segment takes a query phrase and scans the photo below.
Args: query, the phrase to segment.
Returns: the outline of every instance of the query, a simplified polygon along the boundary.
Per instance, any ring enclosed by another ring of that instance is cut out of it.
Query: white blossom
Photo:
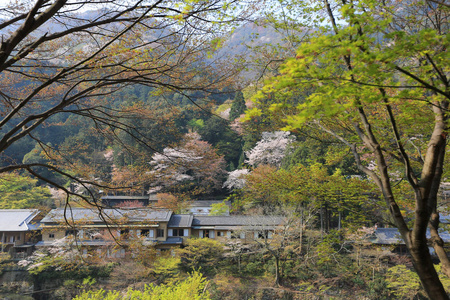
[[[75,193],[80,194],[88,194],[91,189],[95,187],[94,186],[92,183],[88,183],[88,181],[82,178],[78,178],[79,180],[80,181],[73,182],[72,185]],[[88,180],[91,181],[100,182],[100,178],[92,178]]]
[[[229,115],[231,110],[231,108],[228,108],[220,112],[219,116],[220,114],[220,118],[221,117],[225,119],[229,119]]]
[[[223,167],[225,162],[222,156],[218,155],[213,147],[205,141],[201,141],[199,133],[193,132],[187,134],[179,147],[172,148],[166,147],[162,153],[155,153],[152,157],[150,164],[154,170],[148,172],[153,175],[155,179],[148,193],[154,193],[168,187],[188,182],[195,182],[199,185],[207,189],[219,189],[221,184],[221,179],[225,173]]]
[[[245,169],[238,169],[228,173],[228,179],[224,182],[223,187],[229,189],[229,190],[236,189],[241,189],[245,186],[246,182],[245,175],[249,174],[249,170],[244,168]]]
[[[27,260],[20,260],[18,263],[18,265],[22,267],[27,267],[30,263],[31,265],[31,261]]]
[[[114,151],[111,149],[107,149],[104,153],[103,155],[105,159],[109,162],[112,162],[114,158]]]
[[[295,138],[294,136],[291,136],[289,131],[277,131],[273,132],[262,132],[262,139],[257,143],[255,147],[245,153],[248,159],[245,162],[254,167],[261,164],[267,164],[279,167],[281,166],[282,159],[284,158],[287,152],[291,150],[291,145]]]

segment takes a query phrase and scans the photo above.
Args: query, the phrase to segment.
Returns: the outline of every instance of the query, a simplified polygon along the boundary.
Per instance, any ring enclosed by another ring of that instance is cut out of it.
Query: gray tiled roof
[[[450,214],[446,213],[441,213],[443,212],[439,213],[439,219],[441,223],[444,223],[449,224],[450,222]]]
[[[183,239],[179,237],[169,237],[164,241],[158,241],[158,244],[181,244],[183,243]]]
[[[371,236],[370,238],[369,238],[372,243],[377,244],[382,244],[386,245],[391,244],[404,244],[404,242],[397,228],[377,228],[375,232]],[[440,236],[446,244],[450,242],[450,235],[447,231],[440,230]],[[428,229],[427,232],[427,238],[430,238],[430,233]]]
[[[221,203],[225,202],[223,200],[197,200],[190,203],[191,208],[192,207],[209,207],[213,204],[217,204]],[[231,204],[231,202],[229,201],[225,201],[226,206],[227,205],[230,206]]]
[[[273,226],[282,225],[285,218],[281,216],[245,216],[239,215],[241,216],[195,216],[193,219],[192,226],[257,226]]]
[[[148,200],[149,198],[149,196],[120,196],[112,195],[114,196],[108,195],[106,196],[102,196],[101,199],[112,199],[129,200]]]
[[[121,219],[127,219],[128,222],[169,222],[172,212],[168,210],[158,210],[142,208],[136,209],[101,209],[101,215],[99,210],[94,208],[90,209],[86,208],[73,208],[67,210],[65,214],[66,217],[69,222],[84,222],[82,221],[93,223],[104,223],[104,219],[107,222],[115,222]],[[64,209],[52,209],[42,220],[41,223],[58,223],[65,222],[64,213]]]
[[[179,227],[177,228],[186,227],[190,227],[192,226],[193,216],[191,215],[185,215],[177,214],[173,214],[168,224],[168,227]]]
[[[371,235],[370,239],[372,243],[377,244],[398,244],[403,243],[403,241],[399,232],[397,228],[377,228],[375,232]]]
[[[35,224],[31,223],[33,219],[40,212],[36,209],[0,209],[0,231],[26,231],[36,229]]]

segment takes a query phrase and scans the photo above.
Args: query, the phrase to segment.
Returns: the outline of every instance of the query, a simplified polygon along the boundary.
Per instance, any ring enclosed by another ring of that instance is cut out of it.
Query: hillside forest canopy
[[[102,208],[102,195],[157,195],[159,206],[183,213],[191,200],[204,199],[229,200],[232,214],[283,215],[296,231],[284,230],[276,242],[254,245],[260,249],[254,262],[246,256],[241,269],[242,250],[238,246],[229,261],[239,261],[238,268],[222,274],[214,266],[218,255],[224,255],[217,245],[196,245],[194,241],[180,252],[180,262],[165,257],[167,268],[135,261],[161,285],[161,292],[178,293],[177,285],[195,284],[195,292],[208,288],[204,280],[214,278],[216,289],[203,297],[233,294],[217,278],[262,275],[255,265],[270,261],[275,284],[320,293],[330,278],[343,277],[332,262],[338,260],[355,274],[366,274],[352,279],[352,289],[371,291],[391,290],[384,297],[410,297],[409,291],[431,299],[447,299],[450,264],[443,237],[442,216],[448,216],[445,185],[449,174],[447,153],[448,111],[450,97],[449,14],[450,6],[446,0],[382,1],[220,1],[131,1],[25,0],[0,6],[0,172],[1,208],[51,208],[84,206]],[[410,268],[398,261],[413,274],[405,279],[417,282],[417,287],[403,290],[392,283],[402,267],[386,268],[371,277],[359,260],[364,243],[360,235],[373,233],[370,228],[396,226],[409,254]],[[201,263],[191,261],[195,247],[213,249],[217,256],[203,253]],[[98,291],[95,297],[112,297],[115,292]],[[92,299],[77,289],[78,299]],[[176,267],[186,275],[175,279]],[[429,248],[441,263],[436,266]],[[212,208],[218,215],[224,204]]]

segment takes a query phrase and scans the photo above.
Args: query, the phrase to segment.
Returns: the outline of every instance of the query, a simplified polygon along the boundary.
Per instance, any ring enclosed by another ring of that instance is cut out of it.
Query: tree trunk
[[[277,256],[275,256],[275,261],[276,265],[275,272],[275,282],[276,286],[279,286],[280,284],[280,277],[279,270],[280,272],[279,268],[280,270],[279,261],[279,257]]]
[[[320,210],[320,228],[321,236],[321,240],[323,240],[324,223],[323,212],[323,208],[321,205]]]
[[[238,271],[240,275],[241,273],[241,252],[239,252],[238,261]]]
[[[433,212],[431,216],[430,222],[430,226],[431,244],[433,246],[434,250],[440,261],[442,266],[442,270],[446,275],[446,276],[450,278],[450,261],[444,249],[444,243],[442,239],[439,235],[438,233],[439,215],[435,212]]]
[[[426,293],[430,299],[435,300],[440,300],[449,299],[434,267],[426,242],[420,241],[413,241],[414,246],[413,244],[408,247],[411,255],[414,267],[419,277],[423,287]]]
[[[301,208],[301,212],[300,225],[300,254],[302,254],[303,240],[303,208]]]
[[[430,194],[429,199],[429,206],[431,210],[431,214],[429,223],[430,233],[431,238],[430,241],[441,263],[442,267],[442,271],[450,278],[450,261],[444,249],[444,243],[442,239],[439,235],[438,230],[440,224],[439,215],[437,211],[437,196],[439,192],[440,186],[443,170],[445,154],[445,147],[446,141],[444,138],[440,145],[438,159],[436,164],[435,173],[435,177],[431,186]]]
[[[342,216],[341,215],[341,211],[339,211],[338,216],[338,230],[342,229],[341,228],[341,220]]]

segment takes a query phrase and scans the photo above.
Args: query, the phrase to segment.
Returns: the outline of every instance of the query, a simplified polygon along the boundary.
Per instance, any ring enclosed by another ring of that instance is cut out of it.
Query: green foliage
[[[234,131],[230,128],[229,124],[226,120],[219,118],[215,116],[212,116],[205,122],[203,127],[199,128],[198,131],[202,138],[202,140],[206,141],[212,145],[216,148],[219,155],[223,155],[225,159],[228,164],[232,163],[236,166],[238,165],[240,154],[241,156],[242,145],[242,141],[239,135]]]
[[[397,298],[402,299],[411,299],[418,295],[423,295],[424,292],[417,274],[405,265],[397,265],[388,269],[385,277],[387,282],[387,286]],[[448,294],[450,291],[450,279],[442,271],[442,265],[436,265],[435,268],[439,275],[441,281]]]
[[[376,216],[375,212],[378,208],[377,202],[368,199],[367,192],[373,190],[373,186],[368,182],[358,177],[352,177],[344,176],[338,168],[333,174],[329,176],[327,167],[322,164],[316,163],[308,166],[300,165],[293,166],[289,169],[277,169],[264,165],[258,167],[246,176],[246,186],[235,196],[236,200],[234,204],[242,209],[247,209],[255,207],[262,207],[264,211],[271,212],[277,207],[288,207],[298,213],[304,210],[315,211],[321,208],[325,208],[331,212],[331,217],[336,219],[340,218],[341,226],[351,229],[355,229],[375,220]]]
[[[253,261],[249,262],[245,265],[245,269],[244,271],[248,274],[254,276],[259,276],[263,274],[264,272],[264,267],[263,269],[260,261]]]
[[[317,8],[324,10],[314,15],[319,19],[308,22],[314,30],[300,45],[295,56],[286,60],[279,71],[279,75],[272,78],[254,99],[254,106],[248,113],[248,122],[264,119],[274,122],[279,121],[285,130],[310,133],[322,132],[330,136],[332,142],[341,144],[352,153],[360,170],[372,178],[384,195],[392,219],[404,236],[410,229],[416,233],[425,231],[428,219],[417,213],[415,220],[413,214],[426,206],[433,210],[437,210],[435,201],[437,189],[430,191],[429,186],[439,187],[443,163],[437,159],[445,150],[446,129],[449,121],[447,111],[450,100],[448,75],[450,38],[448,25],[449,7],[438,3],[431,4],[426,1],[363,1],[317,2]],[[423,281],[428,293],[435,292],[446,299],[435,272],[421,274],[421,278],[429,276],[435,279],[430,283]],[[340,210],[342,202],[333,207],[349,214],[347,219],[353,223],[360,223],[364,220],[351,212],[364,210],[364,203]],[[410,281],[396,292],[399,297],[413,297],[415,288]],[[414,257],[416,266],[426,263],[425,259]],[[414,248],[417,241],[413,240],[405,244]],[[410,220],[415,225],[408,227],[405,223]],[[334,161],[334,155],[329,155],[326,160]],[[418,244],[426,242],[423,234]],[[334,195],[334,199],[339,200],[339,195]],[[439,296],[430,294],[431,299]],[[335,179],[337,187],[340,181]]]
[[[379,105],[391,105],[396,122],[401,132],[401,139],[412,158],[418,158],[420,149],[426,145],[418,139],[411,142],[416,148],[408,146],[410,139],[430,130],[433,123],[430,103],[436,103],[449,97],[443,80],[433,80],[428,83],[427,78],[441,78],[450,63],[448,54],[442,50],[449,47],[450,40],[445,30],[426,28],[432,26],[420,19],[426,4],[410,4],[404,11],[411,18],[402,21],[414,24],[413,29],[398,31],[391,26],[393,15],[391,10],[399,9],[394,3],[379,5],[371,1],[360,1],[354,6],[337,4],[336,9],[340,9],[341,21],[334,30],[334,34],[329,34],[331,28],[322,25],[322,30],[316,30],[306,42],[302,42],[295,57],[288,59],[281,68],[280,75],[272,78],[254,99],[255,105],[247,114],[247,119],[256,122],[263,118],[288,130],[301,130],[310,136],[317,136],[318,130],[331,135],[331,141],[338,142],[346,141],[348,145],[358,142],[359,136],[354,126],[362,126],[359,118],[362,108],[368,120],[377,131],[377,137],[383,147],[391,147],[391,130],[388,112]],[[363,157],[363,165],[367,166],[371,160],[364,160],[364,156],[369,154],[368,148],[357,148]],[[431,9],[430,13],[439,13]],[[428,88],[429,94],[423,91]],[[413,162],[414,166],[421,167]],[[395,166],[395,160],[391,163]]]
[[[202,271],[206,273],[213,273],[220,266],[220,262],[224,251],[223,244],[218,241],[212,239],[206,238],[191,238],[186,241],[186,247],[177,250],[177,254],[181,260],[181,268],[187,271],[197,270],[201,268]]]
[[[229,120],[232,121],[233,121],[245,112],[246,108],[244,96],[242,92],[243,91],[237,91],[234,98],[230,111]]]
[[[43,206],[52,207],[52,201],[50,192],[47,187],[40,187],[36,186],[38,180],[25,176],[20,175],[16,173],[2,173],[0,176],[0,194],[2,195],[0,203],[0,209],[14,209],[35,208]]]
[[[329,266],[331,264],[333,264],[336,259],[336,257],[335,257],[337,253],[336,249],[334,247],[335,245],[340,243],[340,241],[337,236],[337,232],[332,232],[326,235],[325,235],[321,242],[317,245],[316,250],[318,257],[317,263],[320,267],[321,265],[325,266]]]
[[[163,282],[166,280],[171,279],[175,277],[179,274],[179,269],[181,261],[180,257],[174,257],[171,255],[162,255],[164,256],[157,257],[154,261],[150,268],[151,272],[156,275],[159,281]]]
[[[209,214],[209,215],[213,216],[224,215],[229,211],[229,206],[224,202],[219,203],[215,203],[211,205],[211,210]]]
[[[193,119],[188,122],[188,126],[193,129],[196,130],[202,129],[204,127],[204,123],[203,119]]]
[[[52,144],[48,143],[47,145],[43,145],[38,143],[36,143],[31,151],[24,155],[22,161],[25,164],[51,164],[51,160],[47,156],[48,153],[51,152]],[[47,179],[57,183],[63,185],[68,181],[61,176],[61,175],[47,168],[43,167],[35,167],[34,170],[39,172],[40,175]],[[40,180],[37,182],[41,185],[42,184],[46,184],[46,181]]]
[[[372,299],[386,300],[391,298],[390,293],[389,295],[388,283],[384,277],[379,274],[378,274],[372,278],[367,285],[368,287],[367,293],[371,300]]]
[[[165,300],[182,299],[203,300],[207,300],[211,299],[209,293],[204,289],[207,283],[206,278],[202,276],[202,274],[195,270],[189,277],[182,281],[165,285],[154,286],[150,285],[146,285],[143,291],[131,289],[131,288],[125,293],[117,291],[107,291],[103,290],[82,292],[82,294],[74,298],[74,300],[139,300]]]
[[[412,271],[404,265],[398,265],[388,269],[386,275],[386,279],[388,283],[387,287],[392,290],[393,294],[397,297],[403,299],[411,299],[417,295],[421,289],[421,287],[418,275]]]

